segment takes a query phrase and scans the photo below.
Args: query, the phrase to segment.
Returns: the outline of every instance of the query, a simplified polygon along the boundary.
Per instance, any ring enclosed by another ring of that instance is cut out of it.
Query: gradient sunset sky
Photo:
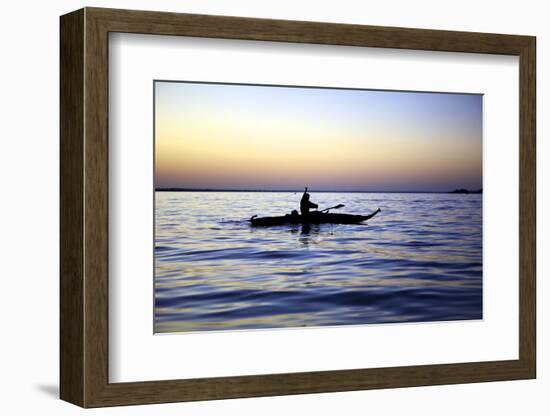
[[[313,190],[364,191],[449,191],[457,188],[478,189],[482,187],[482,96],[478,95],[268,86],[155,81],[155,185],[157,189],[169,187],[223,189],[299,190],[308,185]]]

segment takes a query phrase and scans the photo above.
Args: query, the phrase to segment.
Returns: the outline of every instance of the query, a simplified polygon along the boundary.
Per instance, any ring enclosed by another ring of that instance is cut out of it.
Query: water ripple
[[[379,207],[383,212],[367,224],[353,225],[320,225],[305,229],[298,225],[253,229],[247,220],[254,214],[279,215],[295,209],[299,198],[295,193],[160,193],[156,194],[155,242],[155,332],[169,332],[361,324],[476,319],[482,318],[482,249],[481,195],[415,194],[315,194],[313,199],[323,207],[345,203],[345,213],[368,213]]]

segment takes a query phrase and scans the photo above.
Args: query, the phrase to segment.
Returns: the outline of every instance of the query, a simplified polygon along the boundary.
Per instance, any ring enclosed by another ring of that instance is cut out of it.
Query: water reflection
[[[156,193],[155,331],[161,332],[358,324],[365,323],[479,319],[482,311],[481,216],[481,195],[411,194],[320,194],[315,197],[324,207],[346,202],[346,213],[368,213],[379,207],[384,213],[366,224],[261,227],[252,228],[246,220],[255,214],[276,215],[295,209],[296,195],[281,193]]]

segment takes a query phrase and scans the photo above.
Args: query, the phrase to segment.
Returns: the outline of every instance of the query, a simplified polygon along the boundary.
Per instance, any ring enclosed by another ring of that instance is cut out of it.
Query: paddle
[[[331,209],[337,209],[345,207],[345,205],[343,204],[338,204],[338,205],[324,209],[318,212],[322,212],[329,211]]]

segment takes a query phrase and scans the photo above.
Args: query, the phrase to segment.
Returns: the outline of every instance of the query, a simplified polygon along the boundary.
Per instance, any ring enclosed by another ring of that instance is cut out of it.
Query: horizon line
[[[308,193],[411,193],[446,194],[459,193],[482,194],[482,188],[473,190],[462,188],[458,188],[448,191],[409,190],[399,190],[395,191],[389,190],[322,190],[308,189]],[[294,193],[303,192],[303,189],[227,189],[205,188],[165,187],[155,188],[155,192],[263,192]]]

